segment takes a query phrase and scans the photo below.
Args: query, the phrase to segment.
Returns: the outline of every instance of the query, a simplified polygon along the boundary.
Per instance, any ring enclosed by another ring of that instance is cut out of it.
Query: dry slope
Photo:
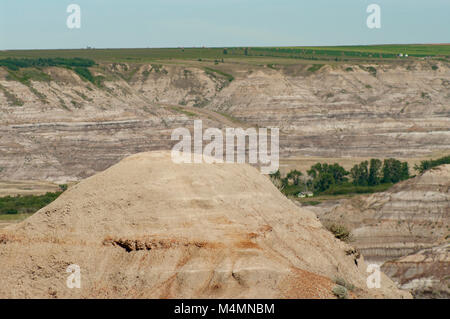
[[[297,207],[278,192],[267,178],[248,165],[230,164],[173,164],[169,152],[140,153],[129,157],[112,167],[73,186],[54,202],[23,222],[1,230],[0,237],[0,297],[38,297],[51,298],[82,297],[195,298],[231,298],[248,297],[267,298],[332,298],[333,278],[340,277],[356,286],[351,297],[410,297],[408,293],[400,292],[391,280],[383,275],[381,288],[369,290],[366,286],[366,266],[361,256],[355,264],[355,256],[350,253],[351,247],[339,241],[326,231],[313,213]],[[74,263],[81,267],[82,289],[67,289],[66,284],[66,267]]]
[[[355,244],[366,258],[372,261],[382,262],[410,254],[424,248],[430,248],[438,242],[449,235],[450,215],[450,165],[442,165],[409,180],[399,183],[387,191],[367,196],[360,196],[347,200],[342,201],[334,207],[317,207],[313,208],[323,223],[336,223],[343,224],[350,228],[354,236]]]
[[[450,298],[450,243],[448,242],[433,247],[421,250],[418,252],[383,264],[382,270],[398,283],[402,289],[410,289],[416,298]]]
[[[313,156],[334,158],[359,157],[392,157],[413,158],[430,156],[434,153],[447,153],[450,149],[450,66],[448,62],[407,61],[367,65],[327,64],[314,72],[308,71],[311,65],[278,65],[275,70],[267,67],[237,63],[221,63],[217,66],[204,62],[189,66],[182,63],[161,66],[146,64],[103,64],[90,71],[105,78],[104,86],[99,87],[82,80],[73,72],[64,68],[43,68],[49,81],[33,80],[27,85],[18,81],[12,81],[7,69],[0,68],[0,180],[43,180],[61,182],[85,178],[105,169],[127,156],[139,152],[171,149],[170,133],[176,127],[191,127],[193,118],[205,119],[204,127],[243,126],[280,127],[280,153],[282,158]],[[230,82],[218,73],[205,72],[207,66],[234,75],[234,80]],[[236,124],[232,125],[217,116],[217,112],[229,114]]]

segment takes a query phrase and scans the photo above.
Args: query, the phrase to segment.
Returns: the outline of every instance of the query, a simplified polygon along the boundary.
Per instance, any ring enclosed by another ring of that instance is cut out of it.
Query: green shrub
[[[306,70],[309,72],[315,72],[319,70],[323,67],[323,64],[315,64],[313,65]]]
[[[76,67],[72,70],[81,77],[91,82],[94,82],[94,78],[89,69],[82,67]]]
[[[157,64],[151,64],[152,68],[151,67],[151,71],[154,71],[156,73],[168,74],[168,71],[164,69],[163,65]]]
[[[88,81],[99,87],[102,86],[103,82],[105,78],[102,76],[96,76],[94,77],[88,68],[84,67],[77,67],[73,68],[73,71],[83,79]]]
[[[14,94],[12,93],[3,86],[0,83],[0,92],[1,90],[4,94],[8,102],[12,104],[10,105],[17,106],[23,106],[24,104],[24,102]]]
[[[336,224],[333,224],[326,228],[336,237],[336,238],[342,241],[346,242],[350,241],[351,237],[351,233],[345,226]]]
[[[334,281],[337,285],[345,287],[348,291],[353,291],[355,288],[356,287],[352,284],[348,282],[344,279],[340,277],[336,277]]]
[[[339,299],[348,299],[348,293],[347,289],[343,286],[339,285],[336,285],[332,290],[333,294]]]
[[[205,70],[206,73],[211,76],[215,77],[217,76],[213,73],[216,73],[224,77],[230,82],[231,82],[235,79],[234,78],[231,74],[228,74],[219,70],[206,67]]]
[[[24,69],[26,70],[15,71],[11,71],[10,69],[9,73],[6,78],[8,80],[17,81],[23,84],[28,86],[31,84],[30,80],[44,82],[49,82],[51,81],[51,77],[47,74],[37,69]]]
[[[450,164],[450,156],[446,156],[435,160],[427,160],[421,161],[419,165],[415,164],[414,169],[420,173],[422,173],[434,167],[445,164]]]
[[[367,68],[367,71],[373,75],[374,76],[376,76],[377,72],[376,68],[375,68],[371,66]]]
[[[95,65],[95,63],[93,60],[82,58],[7,58],[5,59],[0,59],[0,66],[4,66],[13,71],[17,71],[21,68],[38,67],[60,66],[73,67],[91,67]]]
[[[102,77],[94,77],[90,72],[88,68],[97,64],[93,60],[82,58],[33,58],[35,59],[27,58],[7,58],[5,59],[0,59],[0,66],[6,67],[11,71],[18,71],[22,68],[35,68],[56,66],[70,68],[81,77],[84,79],[89,81],[98,86],[101,85]],[[47,82],[51,80],[50,76],[38,70],[29,70],[22,72],[10,72],[9,76],[11,79],[16,80],[24,84],[28,85],[30,80],[41,81],[45,81]]]
[[[421,92],[421,98],[424,99],[431,99],[430,95],[426,92]]]
[[[365,72],[369,72],[371,75],[376,77],[377,73],[377,71],[375,67],[371,66],[367,67],[363,66],[360,66],[361,69],[367,71]]]

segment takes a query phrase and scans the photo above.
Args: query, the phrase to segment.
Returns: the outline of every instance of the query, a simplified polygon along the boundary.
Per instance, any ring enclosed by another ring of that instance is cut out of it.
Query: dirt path
[[[196,114],[202,117],[208,118],[217,122],[224,126],[229,127],[240,127],[245,129],[250,127],[249,125],[237,119],[232,118],[232,116],[227,116],[214,111],[202,108],[169,104],[159,104],[164,107],[174,108],[178,108],[182,110]]]

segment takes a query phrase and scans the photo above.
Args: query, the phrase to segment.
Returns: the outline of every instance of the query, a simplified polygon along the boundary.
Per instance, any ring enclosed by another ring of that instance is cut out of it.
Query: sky
[[[450,43],[450,0],[245,0],[68,0],[0,0],[0,49],[53,49],[94,47],[101,48],[193,47],[274,46],[363,45],[369,44]],[[68,29],[66,22],[70,14],[65,11],[70,4],[78,4],[81,9],[81,28]],[[370,4],[378,4],[380,8],[381,28],[368,29],[366,21],[369,14],[365,11]]]

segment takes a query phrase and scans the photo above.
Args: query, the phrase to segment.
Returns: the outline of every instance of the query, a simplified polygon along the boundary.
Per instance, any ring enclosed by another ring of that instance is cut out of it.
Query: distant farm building
[[[298,198],[314,197],[313,196],[315,195],[311,192],[310,191],[306,192],[301,192],[297,194]]]

